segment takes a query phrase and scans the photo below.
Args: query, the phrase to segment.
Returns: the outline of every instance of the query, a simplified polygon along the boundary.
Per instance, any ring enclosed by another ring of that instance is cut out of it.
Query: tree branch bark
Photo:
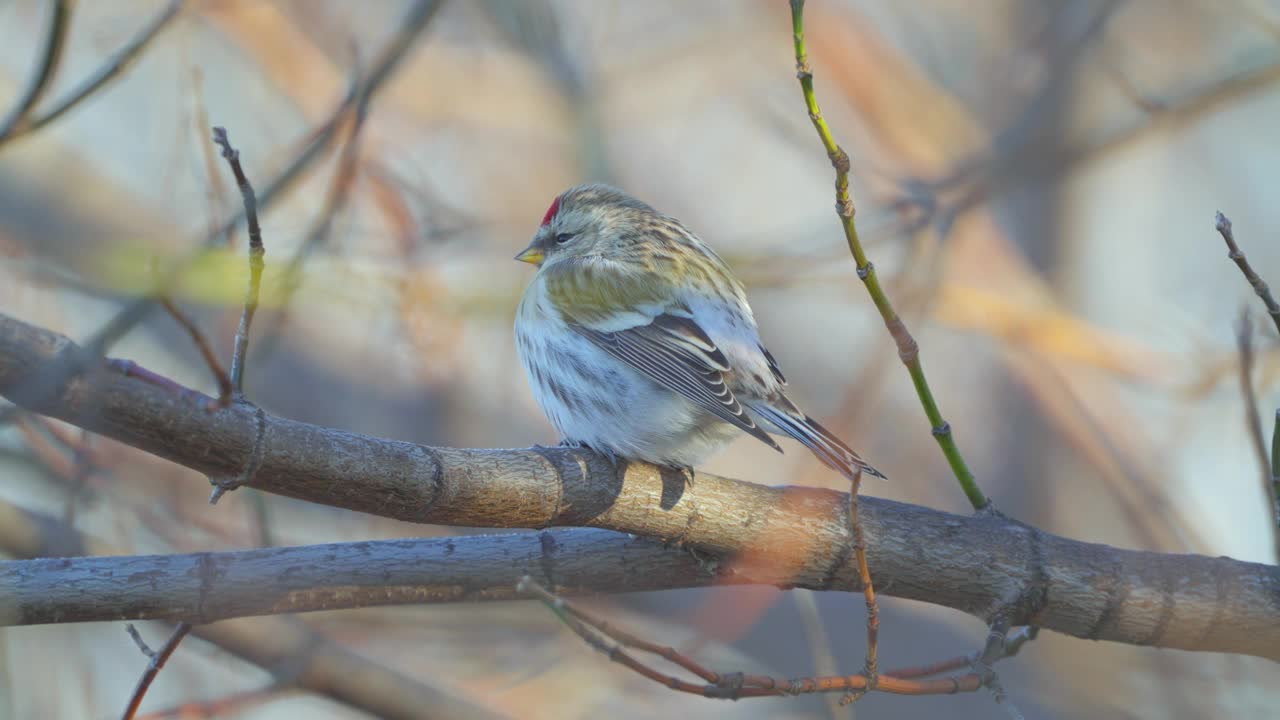
[[[699,560],[693,553],[649,539],[605,530],[576,528],[542,532],[357,542],[225,552],[164,555],[34,559],[0,563],[0,626],[131,620],[184,621],[198,625],[230,618],[383,605],[519,599],[515,585],[528,574],[563,593],[579,595],[754,582],[715,560]]]
[[[345,648],[294,617],[265,617],[227,620],[194,627],[191,634],[286,680],[290,686],[329,698],[376,717],[400,720],[421,720],[427,707],[431,720],[496,720],[504,716],[444,687],[424,683]],[[119,549],[82,534],[58,518],[31,512],[0,501],[0,551],[16,557],[45,558],[40,561],[74,567],[84,559],[57,560],[51,558],[85,554],[116,555]],[[116,604],[109,598],[98,598],[101,610]],[[66,601],[73,588],[60,588],[61,601]],[[0,563],[0,574],[21,563]],[[157,586],[161,593],[171,588],[158,579]],[[6,621],[12,617],[6,608],[0,614]],[[125,558],[84,558],[95,560],[129,560]],[[146,581],[138,576],[128,582]],[[92,600],[83,595],[78,602]],[[96,618],[108,620],[118,616]]]
[[[66,337],[0,314],[0,394],[36,412],[59,418],[215,477],[239,476],[247,466],[257,468],[247,484],[260,490],[412,522],[494,527],[590,526],[656,538],[717,556],[713,580],[844,590],[858,589],[847,519],[847,494],[818,489],[764,486],[702,474],[688,487],[679,473],[635,462],[615,468],[595,454],[569,449],[498,450],[434,448],[325,428],[271,416],[248,404],[204,413],[174,394],[104,369],[72,378],[42,398],[29,391],[36,378],[78,350]],[[859,502],[874,583],[886,594],[943,605],[982,617],[996,609],[1009,612],[1012,624],[1029,624],[1079,637],[1183,649],[1242,653],[1280,659],[1280,568],[1222,558],[1132,551],[1068,540],[995,516],[963,517],[872,497]],[[669,548],[643,572],[580,587],[594,591],[687,586],[706,582],[707,567]],[[372,576],[364,581],[384,588],[408,581],[410,586],[430,588],[477,558],[450,563],[443,546],[419,545],[413,562],[425,562],[439,552],[438,576],[400,574],[394,583]],[[589,535],[559,531],[516,536],[535,577],[551,543],[569,545]],[[333,570],[331,550],[317,559],[312,579],[330,588],[333,608],[353,584]],[[499,575],[472,597],[509,596],[510,579]],[[600,533],[597,549],[585,548],[601,567],[615,547]],[[249,552],[229,561],[242,572],[264,558]],[[5,569],[17,592],[30,565]],[[279,592],[284,568],[278,566],[270,585],[256,587],[261,593]],[[406,560],[387,545],[386,570]],[[77,567],[91,573],[103,570],[96,560],[77,560]],[[357,553],[383,547],[359,542],[342,550]],[[403,601],[421,602],[431,593],[404,593]],[[460,542],[497,542],[453,537],[455,554]],[[655,554],[660,544],[632,545]],[[145,584],[155,599],[166,589]],[[285,603],[280,612],[309,609]],[[39,614],[29,603],[15,612]],[[207,593],[221,580],[210,574]],[[155,562],[182,563],[180,556]]]

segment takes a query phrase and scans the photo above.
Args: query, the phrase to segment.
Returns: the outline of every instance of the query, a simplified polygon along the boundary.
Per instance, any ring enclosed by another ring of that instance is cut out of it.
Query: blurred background
[[[871,494],[963,513],[969,509],[937,449],[896,352],[855,273],[832,206],[832,171],[810,126],[795,77],[786,1],[623,2],[619,0],[453,0],[430,18],[358,125],[338,109],[353,80],[405,33],[405,1],[188,1],[118,80],[48,125],[0,144],[0,309],[83,340],[153,281],[153,268],[213,240],[173,297],[228,358],[247,275],[244,234],[213,232],[240,208],[238,191],[209,141],[209,125],[225,125],[254,184],[263,189],[329,127],[333,138],[263,214],[267,269],[246,379],[248,395],[273,414],[430,445],[502,447],[557,440],[531,398],[514,352],[511,322],[530,268],[512,261],[556,193],[583,180],[609,181],[677,217],[717,248],[745,281],[763,334],[791,381],[792,396],[894,479],[865,487]],[[1256,270],[1279,284],[1280,4],[1272,0],[919,0],[809,0],[807,24],[818,99],[852,161],[857,220],[870,254],[918,341],[938,400],[983,488],[1004,512],[1056,534],[1123,547],[1275,561],[1258,457],[1246,428],[1237,339],[1245,306],[1256,352],[1252,377],[1268,439],[1280,395],[1278,337],[1214,231],[1214,211],[1225,211]],[[810,697],[721,703],[672,693],[602,659],[532,602],[320,613],[301,617],[313,632],[399,673],[510,717],[829,717],[829,699]],[[166,553],[468,532],[406,524],[239,490],[210,508],[207,481],[192,472],[65,426],[28,416],[0,432],[0,507],[33,510],[74,526],[106,553]],[[1046,633],[999,669],[1009,694],[1029,717],[1264,717],[1280,702],[1275,666],[1265,660],[1094,643]],[[687,650],[716,668],[794,677],[863,665],[862,599],[855,596],[728,587],[597,599],[584,603],[620,625]],[[119,623],[0,629],[0,718],[100,718],[118,715],[145,663]],[[145,712],[209,700],[222,718],[363,718],[361,711],[289,688],[286,671],[249,664],[202,640],[186,640],[147,695]],[[99,70],[167,8],[162,1],[75,4],[56,74],[34,117]],[[923,663],[974,651],[986,635],[980,621],[952,610],[882,598],[881,667]],[[0,108],[9,108],[27,86],[45,46],[52,2],[0,0]],[[173,319],[156,312],[110,351],[209,393],[217,392],[196,350]],[[709,471],[767,484],[845,485],[793,443],[782,456],[745,437],[706,465]],[[914,699],[872,693],[853,708],[860,717],[997,718],[1004,712],[984,694]],[[154,647],[169,631],[141,624]]]

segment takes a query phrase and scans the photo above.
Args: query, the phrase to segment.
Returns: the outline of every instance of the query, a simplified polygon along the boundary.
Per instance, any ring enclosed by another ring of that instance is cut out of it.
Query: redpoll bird
[[[689,469],[743,431],[781,452],[769,432],[789,436],[809,448],[823,463],[851,478],[858,471],[884,477],[829,431],[802,412],[783,392],[787,381],[761,340],[742,286],[721,258],[680,222],[612,187],[597,184],[572,187],[553,201],[531,243],[515,258],[539,268],[523,295],[515,320],[517,349],[537,401],[568,446],[586,446],[606,455]]]

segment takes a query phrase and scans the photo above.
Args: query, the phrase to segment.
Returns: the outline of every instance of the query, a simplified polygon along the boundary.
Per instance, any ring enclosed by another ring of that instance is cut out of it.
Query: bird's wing
[[[778,383],[782,386],[787,386],[787,381],[776,361],[772,354],[761,344],[757,345],[767,362],[768,366],[772,374]]]
[[[571,328],[601,349],[659,384],[781,452],[781,448],[750,416],[726,384],[725,373],[730,371],[729,361],[677,297],[672,283],[658,273],[631,270],[612,263],[598,262],[571,267],[544,269],[547,297]]]

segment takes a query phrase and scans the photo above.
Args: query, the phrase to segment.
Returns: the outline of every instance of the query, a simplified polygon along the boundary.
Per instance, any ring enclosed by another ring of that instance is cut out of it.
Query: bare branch
[[[520,598],[513,588],[533,568],[558,592],[573,595],[657,590],[666,588],[753,583],[758,578],[779,582],[777,573],[735,572],[715,561],[701,561],[684,549],[607,530],[578,528],[539,532],[361,542],[220,552],[161,555],[38,559],[0,562],[0,626],[71,622],[134,620],[186,621],[200,625],[236,617],[358,607]]]
[[[644,677],[676,691],[716,699],[737,700],[747,698],[784,697],[813,693],[846,692],[846,698],[855,698],[873,690],[905,695],[934,695],[976,691],[984,686],[984,676],[975,672],[960,676],[942,678],[902,679],[888,675],[872,676],[864,674],[783,679],[735,672],[724,673],[711,670],[673,648],[656,644],[597,619],[542,587],[529,576],[524,576],[517,586],[517,590],[541,600],[576,634],[592,647],[608,656],[611,661],[618,663]],[[628,650],[654,655],[674,664],[704,682],[700,684],[660,672],[639,659]]]
[[[221,127],[213,127],[213,141],[222,148],[222,156],[228,163],[241,193],[249,240],[249,258],[250,278],[235,339],[230,374],[232,393],[237,396],[243,396],[243,379],[251,325],[258,306],[265,251],[257,211],[257,198],[239,160],[239,152],[232,147],[225,129]]]
[[[276,680],[360,710],[373,717],[412,720],[422,718],[422,708],[431,708],[433,720],[488,720],[502,717],[487,708],[449,690],[405,676],[398,671],[349,650],[291,617],[269,617],[228,620],[194,627],[190,634],[228,653],[260,667],[274,675]],[[0,550],[17,557],[41,557],[48,563],[69,562],[54,557],[85,554],[119,555],[121,551],[94,538],[82,535],[69,525],[53,517],[27,511],[0,500]],[[197,574],[216,569],[207,563],[196,566]]]
[[[678,473],[638,462],[613,467],[607,459],[586,451],[560,448],[516,450],[434,448],[299,423],[238,405],[216,413],[193,412],[189,404],[150,385],[109,372],[71,378],[40,403],[19,391],[61,357],[80,351],[69,339],[0,314],[0,394],[12,400],[23,398],[28,409],[64,420],[215,477],[238,475],[258,455],[249,485],[276,494],[413,522],[489,527],[593,526],[659,538],[675,538],[712,556],[752,554],[762,560],[750,578],[755,583],[846,590],[859,588],[856,571],[837,550],[851,546],[847,494],[814,488],[770,487],[703,474],[689,487]],[[1156,646],[1253,654],[1280,660],[1280,568],[1220,558],[1130,551],[1060,538],[996,516],[963,517],[871,497],[858,502],[872,576],[882,593],[939,604],[980,616],[1013,596],[1020,599],[1008,611],[1012,625],[1030,624],[1081,637]],[[549,535],[547,552],[554,555],[558,535]]]
[[[349,111],[358,105],[369,103],[390,76],[439,8],[443,0],[417,0],[406,13],[395,33],[379,53],[366,77],[354,77],[342,102],[326,122],[313,132],[308,144],[281,173],[256,195],[260,206],[264,209],[279,195],[291,188],[293,184],[327,149]],[[97,362],[111,345],[140,322],[155,308],[154,298],[143,298],[128,304],[86,342],[78,353],[67,357],[56,366],[49,368],[47,375],[33,379],[22,394],[35,400],[47,394]],[[159,295],[169,294],[203,250],[223,241],[229,231],[245,218],[241,212],[207,235],[196,250],[179,259],[163,275],[163,281],[156,290]],[[13,409],[0,410],[0,425],[12,419]]]
[[[87,78],[52,107],[36,116],[26,116],[6,134],[0,133],[0,143],[27,135],[53,122],[74,108],[81,102],[102,89],[129,69],[151,43],[170,23],[178,14],[183,5],[183,0],[170,0],[169,4],[146,25],[124,46],[104,62],[97,72]]]
[[[150,685],[181,642],[192,629],[190,623],[180,622],[164,645],[157,651],[153,651],[148,647],[132,624],[127,625],[127,631],[139,648],[150,660],[143,674],[135,688],[122,715],[123,720],[133,720]]]
[[[1239,247],[1235,240],[1231,221],[1222,213],[1217,212],[1215,222],[1215,227],[1227,245],[1229,258],[1237,265],[1254,291],[1261,300],[1280,333],[1280,306],[1272,295],[1269,286],[1253,269],[1244,253]]]
[[[167,296],[159,296],[158,301],[165,310],[188,334],[214,379],[219,391],[217,402],[211,405],[207,409],[229,406],[231,400],[233,388],[230,378],[217,359],[207,339],[196,324],[176,306],[172,299]]]
[[[32,73],[30,80],[13,107],[0,121],[0,144],[11,138],[15,129],[20,126],[50,87],[62,59],[66,36],[70,25],[71,3],[67,0],[55,0],[50,7],[50,15],[47,33],[41,56]]]

